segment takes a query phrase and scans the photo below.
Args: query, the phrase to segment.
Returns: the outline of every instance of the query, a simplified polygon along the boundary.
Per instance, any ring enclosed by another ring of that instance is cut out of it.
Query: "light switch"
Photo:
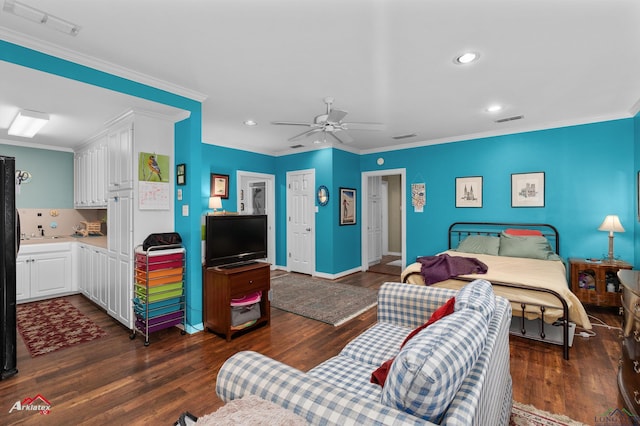
[[[189,205],[186,205],[186,204],[182,206],[182,216],[189,216]]]

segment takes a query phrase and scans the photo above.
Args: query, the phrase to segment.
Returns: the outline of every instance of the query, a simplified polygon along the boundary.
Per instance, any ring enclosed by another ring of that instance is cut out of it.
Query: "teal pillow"
[[[546,260],[562,260],[552,249],[547,239],[543,236],[520,236],[510,235],[503,232],[500,236],[499,253],[500,256],[528,258]]]
[[[495,236],[477,235],[470,235],[460,242],[455,251],[468,253],[481,254],[498,255],[499,253],[500,238]]]

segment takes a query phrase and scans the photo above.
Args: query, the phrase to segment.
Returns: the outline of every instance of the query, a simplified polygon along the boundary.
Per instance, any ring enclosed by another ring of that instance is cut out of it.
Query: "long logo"
[[[49,401],[40,394],[39,394],[32,398],[28,397],[21,401],[17,401],[8,412],[11,413],[14,411],[39,411],[43,415],[50,414],[51,405]]]

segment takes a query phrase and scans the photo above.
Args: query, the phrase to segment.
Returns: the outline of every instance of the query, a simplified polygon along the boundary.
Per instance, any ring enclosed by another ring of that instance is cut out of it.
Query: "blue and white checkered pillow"
[[[470,309],[478,311],[483,314],[487,321],[491,318],[495,311],[496,306],[495,295],[491,283],[483,279],[479,279],[471,282],[460,289],[456,295],[455,311],[466,309]]]
[[[438,423],[454,398],[463,381],[473,366],[484,347],[488,330],[488,323],[483,314],[475,310],[464,309],[447,316],[423,330],[407,343],[398,354],[392,364],[382,391],[381,402],[434,423]]]

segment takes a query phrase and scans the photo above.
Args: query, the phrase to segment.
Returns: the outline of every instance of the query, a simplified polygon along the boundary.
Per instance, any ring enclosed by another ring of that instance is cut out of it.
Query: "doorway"
[[[245,215],[256,214],[262,214],[267,215],[268,236],[267,259],[274,270],[276,257],[275,230],[275,176],[270,174],[266,174],[244,171],[237,171],[236,176],[238,200],[237,201],[237,211],[241,214]]]
[[[390,169],[362,173],[362,191],[363,195],[362,210],[362,255],[361,266],[363,271],[369,270],[374,265],[381,265],[386,267],[391,262],[402,271],[406,265],[406,224],[404,218],[404,207],[406,203],[406,169]]]

